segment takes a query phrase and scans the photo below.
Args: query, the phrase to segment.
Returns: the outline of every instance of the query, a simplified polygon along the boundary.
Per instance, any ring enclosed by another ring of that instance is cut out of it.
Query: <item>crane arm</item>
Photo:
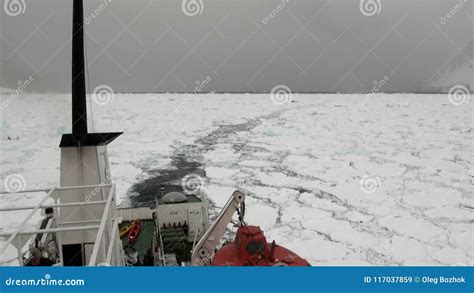
[[[239,211],[239,207],[241,211],[239,214],[240,216],[239,221],[243,222],[244,207],[243,203],[245,199],[245,195],[236,189],[218,216],[216,220],[200,240],[193,251],[192,260],[193,265],[200,266],[209,264],[220,241],[225,232],[226,227],[232,220],[234,213]]]

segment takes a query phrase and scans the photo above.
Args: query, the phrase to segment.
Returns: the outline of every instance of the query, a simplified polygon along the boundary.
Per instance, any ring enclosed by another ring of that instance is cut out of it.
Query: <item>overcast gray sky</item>
[[[472,83],[473,9],[472,0],[366,0],[376,5],[360,5],[360,0],[291,0],[286,1],[254,0],[183,0],[164,0],[85,0],[88,68],[91,90],[102,84],[109,85],[116,92],[191,92],[196,86],[196,81],[211,79],[202,91],[231,92],[269,92],[275,85],[284,84],[294,92],[370,92],[375,82],[388,78],[381,91],[390,92],[433,92],[446,91],[451,85]],[[72,0],[16,0],[20,5],[20,11],[15,11],[9,0],[0,0],[3,8],[0,12],[0,87],[16,87],[18,80],[35,79],[27,90],[45,92],[53,91],[70,92],[70,45]]]

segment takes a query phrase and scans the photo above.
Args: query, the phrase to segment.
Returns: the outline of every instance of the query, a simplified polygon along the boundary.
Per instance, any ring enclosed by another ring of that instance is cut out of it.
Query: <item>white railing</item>
[[[15,230],[7,232],[0,232],[0,237],[9,237],[0,250],[0,256],[3,256],[5,252],[10,245],[15,244],[18,251],[19,264],[22,265],[21,254],[21,249],[26,245],[33,235],[41,233],[53,233],[61,235],[61,233],[76,231],[80,231],[97,230],[98,231],[88,266],[94,266],[105,262],[111,265],[123,265],[122,248],[118,231],[118,225],[121,221],[117,216],[115,201],[115,184],[99,184],[96,185],[60,187],[50,190],[47,194],[38,204],[31,206],[5,208],[1,208],[0,212],[5,212],[23,210],[32,210]],[[99,225],[95,224],[100,220],[89,219],[91,220],[62,222],[58,225],[71,225],[67,227],[56,227],[44,229],[36,229],[25,230],[26,226],[39,209],[50,208],[56,209],[54,214],[59,223],[57,210],[63,207],[77,207],[81,209],[99,205],[105,205]],[[79,202],[62,203],[58,203],[58,198],[60,201],[60,191],[67,190],[99,188],[103,189],[109,187],[106,200],[91,200]],[[52,198],[56,204],[44,204],[46,200]],[[60,262],[64,263],[62,257],[62,250],[60,247]],[[29,236],[26,241],[21,242],[25,236]],[[108,244],[107,251],[104,248]],[[105,239],[110,240],[107,244]],[[101,251],[100,257],[99,260],[99,251]],[[57,237],[59,242],[61,237]],[[58,242],[58,247],[62,244]]]
[[[118,222],[116,223],[116,219],[113,219],[116,216],[111,209],[111,205],[114,200],[115,196],[115,185],[113,185],[108,194],[107,199],[97,235],[96,234],[96,238],[90,260],[88,266],[97,266],[97,260],[100,249],[106,247],[101,243],[106,240],[104,238],[108,233],[110,241],[108,250],[112,250],[115,240],[111,237],[113,232],[118,233],[117,229],[112,229],[110,221],[112,218],[118,226]]]
[[[9,236],[9,238],[2,248],[0,250],[0,256],[4,255],[4,254],[6,250],[11,244],[21,231],[23,230],[30,220],[47,199],[51,198],[51,196],[54,191],[54,189],[49,191],[46,195],[37,205],[32,208],[32,210],[25,218],[20,224],[16,230],[10,233],[4,233],[0,234],[0,236]]]

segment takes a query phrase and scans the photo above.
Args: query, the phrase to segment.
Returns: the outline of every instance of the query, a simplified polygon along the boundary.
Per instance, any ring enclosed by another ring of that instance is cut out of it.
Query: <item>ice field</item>
[[[202,176],[202,189],[212,202],[213,211],[217,212],[236,188],[247,193],[247,223],[262,226],[267,238],[287,247],[316,265],[474,265],[473,233],[474,227],[473,160],[472,151],[473,131],[472,100],[455,106],[446,95],[394,94],[353,95],[297,94],[277,103],[264,94],[116,94],[102,105],[91,99],[89,107],[93,122],[89,127],[97,132],[124,131],[123,135],[109,145],[112,178],[117,185],[117,194],[123,204],[129,204],[140,198],[140,188],[150,188],[145,184],[140,184],[160,175],[161,170],[174,170],[181,165],[189,167],[189,173]],[[62,133],[70,133],[70,94],[22,94],[11,99],[11,94],[0,94],[0,101],[4,106],[0,114],[0,175],[2,190],[7,186],[24,189],[48,188],[59,185],[59,141]],[[0,207],[31,205],[40,200],[39,194],[0,194]],[[0,230],[9,231],[19,224],[26,212],[1,212],[0,217]],[[19,179],[20,187],[6,180]],[[6,261],[13,256],[5,254]]]

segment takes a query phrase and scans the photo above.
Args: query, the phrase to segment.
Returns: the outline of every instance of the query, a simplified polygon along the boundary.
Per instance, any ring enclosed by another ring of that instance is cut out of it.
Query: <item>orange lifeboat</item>
[[[128,242],[129,244],[133,244],[137,240],[141,230],[141,223],[139,219],[136,219],[130,229],[128,236]]]
[[[216,252],[212,260],[211,265],[216,266],[311,266],[308,262],[293,252],[283,247],[278,245],[274,242],[268,243],[259,226],[244,226],[239,227],[233,241],[225,245]]]

